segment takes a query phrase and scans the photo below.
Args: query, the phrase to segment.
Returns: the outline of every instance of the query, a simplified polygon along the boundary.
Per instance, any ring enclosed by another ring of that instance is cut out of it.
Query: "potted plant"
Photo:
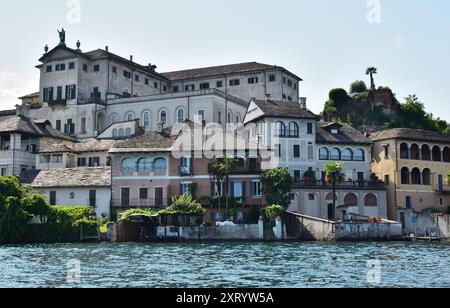
[[[303,178],[305,182],[312,182],[316,180],[316,174],[314,170],[310,167],[307,172],[304,173]]]

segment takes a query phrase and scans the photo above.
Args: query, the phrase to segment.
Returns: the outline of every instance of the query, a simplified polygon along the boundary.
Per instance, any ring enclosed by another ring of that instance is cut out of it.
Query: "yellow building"
[[[388,213],[390,219],[397,219],[397,209],[412,209],[419,212],[427,208],[443,208],[450,205],[450,187],[446,180],[447,173],[450,169],[450,136],[431,131],[411,129],[392,129],[374,133],[369,138],[374,143],[372,153],[372,170],[379,178],[384,180],[388,187]]]

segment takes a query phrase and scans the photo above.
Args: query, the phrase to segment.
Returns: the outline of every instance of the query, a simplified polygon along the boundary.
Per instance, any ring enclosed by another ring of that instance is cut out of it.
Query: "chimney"
[[[107,46],[105,46],[105,51],[108,52],[109,52],[109,47]]]
[[[158,122],[157,125],[158,131],[159,133],[163,133],[164,129],[164,123],[162,122]]]
[[[301,109],[306,110],[307,108],[307,98],[305,97],[300,97],[299,99],[299,103],[301,107]]]
[[[130,55],[130,61],[133,62],[133,55]]]

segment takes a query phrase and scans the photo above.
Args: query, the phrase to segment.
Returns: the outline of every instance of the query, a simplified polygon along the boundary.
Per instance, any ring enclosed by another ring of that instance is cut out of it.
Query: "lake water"
[[[251,243],[173,244],[106,244],[68,244],[12,246],[0,246],[0,287],[178,287],[377,287],[450,287],[450,244],[403,243]],[[378,261],[381,267],[370,271],[369,264],[377,265]],[[80,264],[80,271],[76,270]]]

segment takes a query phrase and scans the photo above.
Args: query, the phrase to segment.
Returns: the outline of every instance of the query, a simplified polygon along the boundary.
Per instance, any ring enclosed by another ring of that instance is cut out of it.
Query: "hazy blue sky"
[[[58,42],[57,28],[65,27],[67,34],[67,44],[72,47],[80,39],[84,51],[110,46],[110,51],[126,57],[133,53],[136,62],[157,64],[160,72],[206,66],[253,61],[282,66],[305,79],[301,86],[301,95],[308,97],[310,109],[320,112],[331,87],[347,87],[356,79],[368,80],[364,70],[369,66],[376,66],[379,70],[376,80],[376,85],[390,85],[400,100],[409,94],[417,94],[431,113],[450,121],[450,0],[380,0],[381,8],[380,23],[368,23],[368,0],[177,0],[131,0],[125,1],[81,0],[81,23],[69,23],[67,17],[67,0],[13,1],[4,0],[0,12],[0,109],[12,108],[17,102],[16,97],[38,90],[38,75],[35,67],[46,43],[52,49]]]

